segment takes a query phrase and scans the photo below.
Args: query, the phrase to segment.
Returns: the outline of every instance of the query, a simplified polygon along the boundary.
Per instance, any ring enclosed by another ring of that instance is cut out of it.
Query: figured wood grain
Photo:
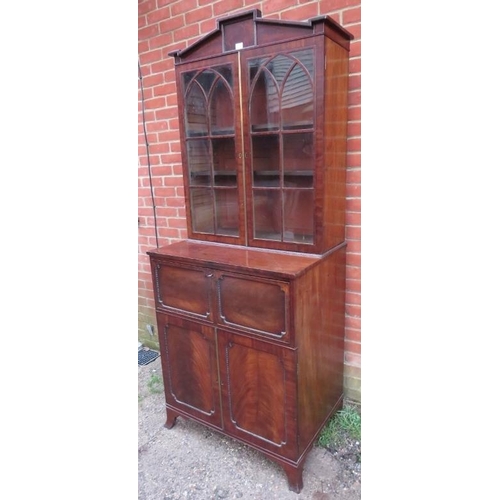
[[[242,439],[259,447],[287,457],[295,457],[297,448],[296,437],[296,354],[294,350],[218,329],[219,354],[221,377],[221,387],[224,416],[224,427],[229,434]]]
[[[192,313],[200,316],[207,317],[211,314],[210,295],[210,282],[207,276],[207,272],[199,268],[189,268],[169,265],[164,263],[155,262],[153,266],[154,278],[156,282],[156,288],[157,306],[167,310],[171,308],[181,312]]]
[[[227,361],[227,379],[230,397],[229,406],[231,420],[238,428],[260,437],[281,446],[286,442],[285,425],[285,388],[284,384],[285,378],[284,368],[278,357],[265,351],[261,351],[237,344],[230,344],[225,350]]]
[[[219,319],[222,324],[227,324],[237,327],[249,328],[263,332],[280,339],[286,335],[288,320],[287,316],[288,310],[287,304],[288,300],[288,285],[281,283],[260,281],[226,274],[221,274],[217,281],[218,302],[219,308]]]
[[[182,410],[214,425],[221,427],[220,404],[220,398],[218,383],[215,337],[214,329],[194,322],[164,315],[158,313],[158,321],[160,344],[166,401],[171,406]]]

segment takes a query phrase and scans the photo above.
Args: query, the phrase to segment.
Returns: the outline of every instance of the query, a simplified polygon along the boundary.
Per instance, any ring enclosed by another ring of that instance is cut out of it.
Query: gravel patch
[[[257,451],[188,419],[179,417],[174,427],[169,430],[164,427],[166,416],[164,394],[158,391],[158,384],[147,384],[157,376],[161,377],[161,362],[159,358],[147,365],[138,367],[139,396],[138,413],[138,500],[213,500],[222,499],[267,500],[271,499],[290,500],[361,500],[361,470],[359,461],[314,445],[306,460],[303,475],[304,487],[300,494],[289,491],[285,472],[276,464]]]

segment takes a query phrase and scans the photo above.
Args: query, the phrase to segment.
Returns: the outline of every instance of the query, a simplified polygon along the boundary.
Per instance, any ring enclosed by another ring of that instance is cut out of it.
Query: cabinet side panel
[[[345,240],[345,215],[347,128],[348,59],[348,52],[343,48],[326,37],[325,42],[326,65],[325,78],[325,120],[324,147],[325,181],[324,230],[324,252]]]
[[[317,434],[338,403],[343,393],[344,339],[345,311],[345,245],[334,252],[325,256],[320,264],[314,267],[297,281],[294,295],[295,305],[296,344],[298,348],[298,362],[299,442],[300,452],[304,451]]]

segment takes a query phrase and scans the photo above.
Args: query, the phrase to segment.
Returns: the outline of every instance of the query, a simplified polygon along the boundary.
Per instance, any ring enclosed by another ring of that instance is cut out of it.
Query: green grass
[[[361,441],[361,416],[357,407],[349,405],[345,405],[343,409],[336,413],[325,426],[321,432],[318,441],[319,445],[326,448],[338,447],[342,445],[345,440],[350,438],[357,441]]]
[[[152,374],[150,378],[147,383],[149,389],[151,393],[162,393],[163,391],[163,382],[161,377],[157,374]]]

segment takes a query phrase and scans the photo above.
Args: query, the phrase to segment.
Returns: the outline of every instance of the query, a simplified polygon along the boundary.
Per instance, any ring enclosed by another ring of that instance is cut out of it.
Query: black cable
[[[143,131],[145,140],[147,157],[148,171],[150,186],[151,195],[153,208],[154,221],[156,244],[156,248],[158,248],[159,244],[157,224],[156,213],[156,209],[154,197],[152,177],[151,172],[151,168],[149,150],[149,145],[147,137],[146,128],[145,117],[144,94],[141,69],[139,60],[138,63],[138,67],[141,90],[142,111]]]

